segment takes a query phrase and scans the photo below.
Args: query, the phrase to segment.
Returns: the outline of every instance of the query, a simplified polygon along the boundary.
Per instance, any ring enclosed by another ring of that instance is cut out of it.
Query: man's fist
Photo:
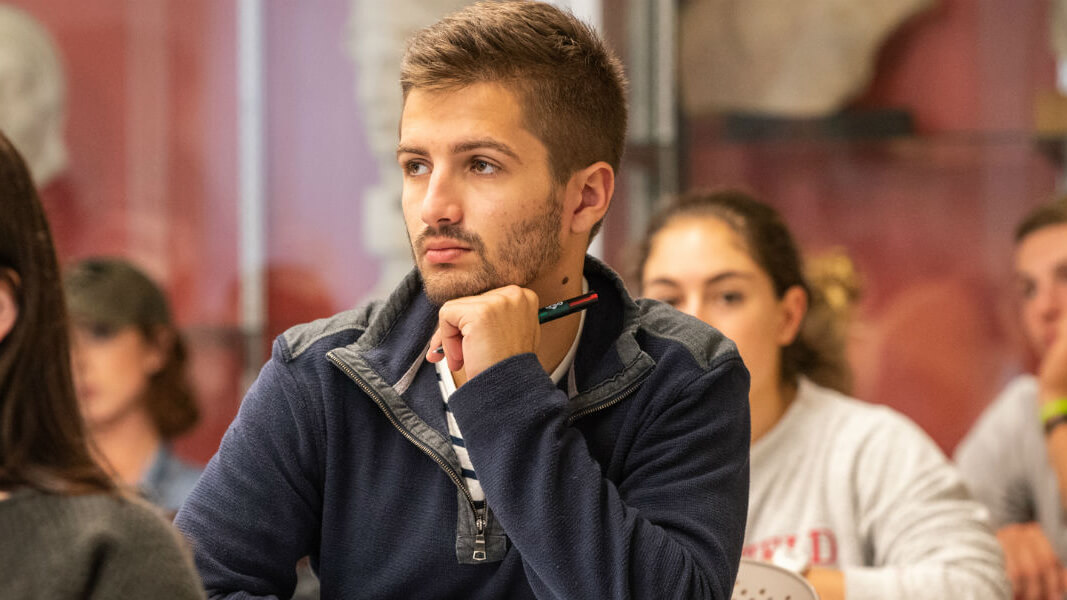
[[[540,326],[538,320],[539,301],[536,292],[514,285],[494,289],[479,295],[459,298],[446,302],[439,311],[439,325],[431,339],[427,360],[435,363],[447,358],[450,371],[463,369],[467,379],[472,378],[494,364],[512,356],[537,351],[540,340]],[[438,347],[443,347],[443,354],[436,351]]]

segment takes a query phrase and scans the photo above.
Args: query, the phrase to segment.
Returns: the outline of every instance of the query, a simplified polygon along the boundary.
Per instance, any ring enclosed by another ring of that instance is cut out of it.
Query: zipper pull
[[[478,561],[482,561],[486,560],[484,528],[486,524],[484,519],[480,514],[476,519],[477,533],[475,537],[474,550],[472,557],[473,560]]]

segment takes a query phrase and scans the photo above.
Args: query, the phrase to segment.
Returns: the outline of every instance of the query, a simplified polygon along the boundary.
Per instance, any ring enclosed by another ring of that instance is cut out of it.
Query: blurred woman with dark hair
[[[639,267],[643,295],[666,302],[718,328],[735,343],[752,377],[749,398],[751,425],[750,492],[744,556],[780,563],[804,573],[823,599],[858,598],[883,599],[1006,598],[1011,594],[997,545],[979,504],[970,499],[959,475],[928,436],[905,417],[884,406],[872,406],[846,396],[849,379],[842,329],[832,315],[834,304],[849,304],[828,289],[814,289],[807,283],[800,254],[787,227],[772,208],[737,190],[686,195],[655,216],[642,245]]]
[[[194,427],[200,415],[186,373],[186,345],[175,325],[166,298],[158,286],[129,262],[115,258],[92,258],[73,265],[63,276],[73,330],[72,358],[77,395],[90,436],[102,462],[111,467],[122,483],[139,487],[148,499],[174,514],[197,481],[201,470],[184,462],[172,453],[169,442]]]
[[[0,564],[5,565],[0,585],[1,598],[199,598],[203,595],[189,558],[181,549],[176,533],[148,505],[122,495],[89,453],[71,378],[66,312],[51,233],[25,164],[8,140],[0,134]]]

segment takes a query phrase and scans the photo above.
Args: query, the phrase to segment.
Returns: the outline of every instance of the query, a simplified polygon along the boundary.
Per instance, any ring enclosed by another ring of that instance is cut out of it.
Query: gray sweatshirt
[[[797,397],[779,423],[751,447],[750,499],[744,556],[768,561],[783,544],[808,555],[812,565],[843,570],[847,599],[991,599],[1012,597],[999,546],[987,523],[989,513],[969,496],[958,473],[929,437],[908,419],[888,407],[866,404],[801,379]]]
[[[994,527],[1034,521],[1038,522],[1061,560],[1067,562],[1067,516],[1061,505],[1056,475],[1049,458],[1039,415],[1037,381],[1033,376],[1023,375],[1014,379],[984,412],[956,450],[955,459],[967,484],[975,496],[989,508]]]

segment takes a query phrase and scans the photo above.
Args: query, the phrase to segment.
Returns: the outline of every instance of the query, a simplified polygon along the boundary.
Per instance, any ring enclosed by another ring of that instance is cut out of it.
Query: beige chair
[[[818,596],[813,587],[799,573],[768,563],[742,557],[731,599],[735,600],[818,600]]]

